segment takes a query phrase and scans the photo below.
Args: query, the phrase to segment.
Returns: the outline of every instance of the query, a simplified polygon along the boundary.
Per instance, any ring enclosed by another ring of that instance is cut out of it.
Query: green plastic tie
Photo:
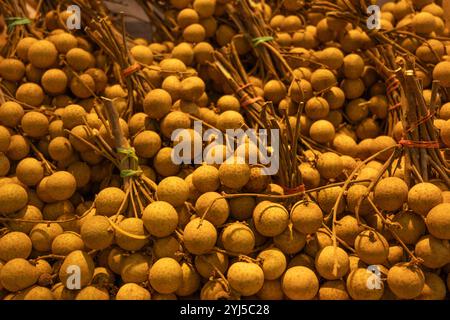
[[[121,178],[124,178],[128,177],[141,175],[143,172],[142,170],[138,170],[124,169],[126,170],[121,170],[120,174]]]
[[[32,22],[30,19],[21,17],[11,17],[5,19],[8,25],[8,31],[11,31],[15,26],[22,25],[31,24]]]
[[[261,44],[265,42],[272,41],[274,40],[274,37],[270,36],[262,36],[264,37],[259,37],[252,39],[253,46],[256,47]]]

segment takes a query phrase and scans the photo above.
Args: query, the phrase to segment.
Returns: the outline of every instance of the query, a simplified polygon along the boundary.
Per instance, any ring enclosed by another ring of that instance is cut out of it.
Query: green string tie
[[[138,170],[124,169],[126,170],[121,170],[120,174],[121,178],[125,178],[128,177],[141,175],[143,173],[142,170]]]
[[[270,36],[262,36],[264,37],[259,37],[252,39],[253,47],[256,47],[261,44],[265,42],[272,41],[274,40],[274,37]]]
[[[21,17],[11,17],[5,19],[8,25],[8,31],[11,31],[15,26],[22,25],[31,24],[32,22],[30,19]]]
[[[121,154],[124,154],[125,156],[121,161],[121,166],[124,166],[125,161],[129,159],[134,159],[137,163],[139,160],[135,152],[135,148],[129,147],[131,148],[117,148],[117,152]],[[120,175],[122,178],[134,176],[139,175],[143,172],[141,170],[123,169],[125,170],[121,170]]]

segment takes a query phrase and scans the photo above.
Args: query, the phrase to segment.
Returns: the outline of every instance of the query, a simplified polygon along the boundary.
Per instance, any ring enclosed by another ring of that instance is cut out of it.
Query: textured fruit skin
[[[161,258],[154,263],[150,269],[148,278],[151,286],[155,290],[160,293],[165,294],[173,293],[180,287],[182,279],[182,271],[181,267],[177,261],[171,258]]]
[[[349,261],[347,253],[342,249],[338,247],[334,248],[333,246],[327,246],[320,250],[317,254],[315,260],[315,265],[316,269],[321,276],[328,280],[336,280],[343,277],[348,272],[349,268]]]
[[[168,203],[164,201],[155,201],[148,205],[143,212],[142,219],[145,227],[150,234],[159,237],[165,237],[170,235],[176,228],[178,224],[178,214],[174,207]]]
[[[450,203],[444,203],[436,206],[430,210],[425,220],[428,230],[431,234],[437,238],[446,240],[450,240],[450,214],[449,216],[450,208]]]
[[[232,264],[228,270],[227,275],[228,282],[229,282],[231,287],[239,293],[244,296],[250,296],[257,293],[262,287],[264,282],[264,275],[263,271],[257,264],[245,262],[237,262]]]
[[[200,221],[200,217],[190,221],[186,226],[184,230],[184,243],[188,251],[195,255],[199,255],[209,253],[213,248],[216,242],[217,238],[217,231],[213,224],[206,220]]]
[[[381,264],[385,262],[388,255],[389,245],[386,239],[380,233],[373,231],[367,230],[362,232],[356,237],[354,246],[357,254],[365,263],[372,264]]]
[[[312,202],[308,202],[304,203],[295,204],[291,211],[290,216],[293,227],[298,231],[305,234],[310,234],[315,232],[321,227],[323,219],[323,214],[321,209],[316,203]]]
[[[352,299],[357,300],[379,300],[382,298],[384,291],[384,285],[382,281],[379,287],[369,288],[368,283],[373,278],[373,273],[365,268],[357,268],[351,272],[347,278],[346,284],[347,290]]]
[[[87,286],[91,281],[93,277],[94,273],[95,266],[94,262],[90,256],[85,252],[78,250],[72,252],[68,255],[67,255],[62,264],[59,273],[59,277],[60,281],[64,284],[64,286],[70,289],[71,283],[69,284],[70,276],[73,272],[73,266],[77,266],[80,271],[80,286],[83,287]]]
[[[408,193],[408,208],[421,215],[426,216],[431,209],[437,205],[443,202],[442,193],[438,187],[433,184],[429,183],[418,183],[411,188]]]
[[[256,206],[253,212],[253,220],[255,224],[256,230],[264,236],[273,237],[281,234],[285,230],[288,225],[289,221],[289,214],[285,208],[279,204],[273,203],[269,201],[263,201]]]
[[[380,209],[390,211],[394,211],[401,208],[402,204],[406,202],[408,194],[408,188],[405,182],[399,178],[395,177],[388,177],[390,178],[385,178],[379,181],[375,188],[374,195],[374,202]]]
[[[109,219],[104,216],[91,216],[93,217],[88,217],[81,227],[80,234],[84,242],[89,249],[100,250],[105,249],[111,245],[113,241],[114,237],[114,232],[109,222]]]
[[[425,278],[424,274],[420,268],[416,266],[408,266],[404,263],[400,263],[390,268],[387,277],[387,282],[392,292],[398,297],[404,299],[412,299],[416,297],[421,293],[425,283]]]
[[[289,298],[293,300],[312,300],[316,295],[319,289],[319,282],[314,272],[310,269],[306,267],[300,266],[296,266],[288,269],[285,273],[282,278],[282,289],[285,295]]]
[[[17,258],[9,261],[3,265],[0,271],[0,282],[2,287],[12,292],[16,292],[24,289],[32,285],[38,281],[39,273],[36,267],[26,260],[22,258]]]

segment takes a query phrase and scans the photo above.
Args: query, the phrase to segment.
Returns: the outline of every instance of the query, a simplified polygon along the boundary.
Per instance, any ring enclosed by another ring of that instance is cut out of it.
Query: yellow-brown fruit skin
[[[0,270],[0,282],[2,287],[11,292],[16,292],[24,289],[36,283],[39,277],[39,273],[36,267],[26,260],[22,258],[16,258],[5,263]]]
[[[431,234],[437,238],[445,240],[450,240],[450,214],[449,216],[450,208],[450,203],[443,203],[436,206],[430,210],[425,220],[428,230]]]
[[[28,194],[24,188],[16,184],[7,184],[0,186],[0,212],[7,215],[11,214],[25,207],[28,201]]]
[[[384,286],[383,282],[380,282],[380,286],[372,289],[368,287],[368,283],[373,276],[373,273],[365,268],[357,268],[351,272],[347,278],[346,283],[347,290],[352,299],[357,300],[379,300],[382,298],[384,291]]]
[[[412,299],[416,297],[421,293],[425,283],[425,278],[424,274],[421,269],[417,266],[409,266],[404,263],[400,263],[390,268],[387,277],[387,282],[391,290],[398,298],[405,299]]]
[[[375,188],[374,195],[374,201],[376,205],[383,210],[394,211],[400,209],[403,204],[407,201],[408,193],[408,188],[405,182],[399,178],[395,177],[388,177],[390,178],[385,178],[379,181]]]
[[[262,269],[257,264],[245,262],[236,262],[229,267],[227,274],[227,279],[231,287],[239,293],[244,296],[250,296],[255,294],[262,288],[264,281],[264,274]]]
[[[206,220],[200,222],[200,218],[196,218],[188,223],[184,229],[184,243],[188,251],[193,254],[198,255],[209,253],[213,248],[216,243],[217,239],[217,231],[213,224]]]
[[[78,250],[72,252],[67,256],[63,262],[59,271],[59,280],[63,283],[65,287],[69,288],[72,284],[68,280],[73,271],[70,266],[78,266],[80,269],[80,286],[83,287],[87,286],[91,281],[94,274],[95,267],[94,262],[90,256],[86,253],[82,251]]]
[[[320,250],[317,254],[315,258],[315,265],[316,269],[321,276],[328,280],[336,280],[341,278],[346,275],[349,270],[349,261],[347,253],[342,249],[338,247],[334,248],[333,246],[327,246]]]
[[[316,295],[319,289],[319,282],[314,272],[310,269],[306,267],[300,266],[296,266],[288,269],[285,273],[282,278],[282,289],[284,293],[289,299],[296,300],[312,300]]]
[[[365,263],[372,264],[381,264],[385,262],[387,258],[388,254],[389,245],[386,239],[379,233],[375,231],[367,230],[362,232],[356,237],[354,246],[357,254]]]
[[[443,202],[442,193],[440,189],[436,186],[430,183],[419,183],[414,186],[409,190],[408,197],[408,205],[411,210],[424,216],[426,216],[431,209],[437,205]]]
[[[163,258],[158,260],[154,263],[150,269],[148,278],[151,286],[158,292],[164,294],[168,294],[173,293],[180,287],[182,279],[182,271],[181,267],[177,261],[171,258]]]

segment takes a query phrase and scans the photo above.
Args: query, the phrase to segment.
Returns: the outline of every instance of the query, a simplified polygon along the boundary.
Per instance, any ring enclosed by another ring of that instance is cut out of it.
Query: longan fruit
[[[273,237],[278,235],[282,233],[287,227],[289,222],[289,214],[285,208],[281,205],[268,201],[261,201],[255,208],[253,212],[253,219],[256,228],[258,232],[265,236]]]
[[[0,186],[0,206],[2,214],[10,215],[15,212],[20,210],[26,206],[28,201],[28,195],[25,189],[21,186],[17,184],[13,183],[9,183]]]
[[[42,86],[47,93],[54,95],[58,95],[64,93],[67,87],[68,79],[66,73],[59,69],[49,69],[42,75],[41,82]]]
[[[287,265],[287,261],[286,257],[284,253],[278,249],[274,248],[269,248],[271,249],[266,249],[258,253],[257,259],[263,260],[262,261],[261,267],[264,273],[264,278],[267,280],[275,280],[281,277],[286,269]]]
[[[444,267],[448,263],[450,255],[450,250],[443,240],[438,239],[431,235],[425,235],[416,242],[414,252],[417,257],[423,260],[423,265],[429,268],[435,269]]]
[[[219,226],[226,222],[228,218],[230,210],[227,200],[222,198],[220,194],[216,192],[206,192],[199,197],[195,203],[195,207],[196,211],[199,216],[203,216],[208,209],[208,211],[204,218],[210,222],[215,226]]]
[[[144,100],[143,107],[144,105],[144,111],[150,118],[155,119],[160,119],[170,112],[170,108],[172,107],[172,99],[170,94],[166,91],[162,89],[154,89],[149,92],[146,96]]]
[[[318,205],[313,202],[307,201],[297,202],[291,210],[290,215],[290,219],[294,228],[298,231],[304,234],[309,234],[314,233],[321,227],[323,219],[323,215],[322,211]]]
[[[39,275],[37,268],[28,261],[22,258],[17,258],[9,261],[5,263],[2,267],[0,271],[0,282],[2,287],[7,290],[11,292],[17,292],[27,288],[33,285],[38,281]]]
[[[416,243],[421,236],[425,233],[426,226],[422,218],[418,215],[413,212],[402,211],[393,217],[392,221],[400,226],[399,230],[395,230],[398,237],[406,244],[412,245]]]
[[[153,54],[150,48],[144,45],[136,45],[130,49],[130,53],[135,60],[140,63],[147,65],[151,65],[153,61]]]
[[[319,289],[318,294],[318,299],[321,300],[347,300],[351,299],[347,291],[345,283],[343,280],[330,280],[332,281],[327,281],[322,284]]]
[[[426,217],[425,221],[427,228],[431,235],[435,236],[436,238],[446,240],[450,240],[450,220],[448,215],[448,211],[450,207],[450,204],[446,203],[441,203],[443,204],[439,204],[429,211],[428,215]]]
[[[148,239],[145,235],[145,230],[143,222],[141,219],[132,217],[134,218],[126,218],[119,222],[118,226],[121,230],[116,230],[115,235],[115,241],[120,248],[130,251],[137,251],[141,249],[148,243]],[[128,234],[139,236],[139,238],[130,237]],[[122,230],[126,232],[126,233],[119,232]]]
[[[149,130],[145,130],[137,134],[133,140],[133,145],[136,151],[136,156],[144,158],[150,158],[154,157],[161,147],[162,143],[160,136],[154,131]]]
[[[434,80],[438,80],[440,84],[444,87],[450,87],[450,71],[449,73],[450,67],[450,62],[448,61],[443,61],[438,63],[437,63],[434,68],[432,73],[433,77]]]
[[[388,177],[380,180],[377,184],[374,191],[374,202],[377,206],[383,210],[394,211],[400,209],[407,200],[408,194],[408,188],[406,184],[402,179],[395,177]]]
[[[420,295],[415,298],[417,300],[444,300],[446,296],[446,289],[445,282],[439,276],[434,273],[430,272],[424,272],[425,278],[425,282],[424,286]]]
[[[294,300],[312,300],[316,295],[319,289],[319,282],[314,272],[310,269],[306,267],[300,266],[296,266],[288,269],[285,273],[282,278],[282,289],[284,293],[289,299]]]
[[[363,226],[359,225],[357,219],[351,215],[346,215],[336,222],[335,227],[337,237],[342,240],[349,245],[353,245],[357,236],[364,230]]]
[[[357,236],[355,240],[354,245],[356,252],[362,261],[368,264],[381,264],[385,262],[387,258],[388,254],[389,245],[387,241],[383,235],[375,231],[367,230],[362,232]]]
[[[273,239],[275,246],[279,249],[284,253],[290,255],[299,253],[305,246],[306,242],[306,235],[303,234],[297,231],[290,226],[287,226],[282,233],[274,237]]]
[[[32,243],[29,237],[25,233],[12,231],[6,234],[0,239],[0,259],[6,262],[18,258],[27,259],[31,253],[32,247]]]
[[[367,270],[367,268],[360,267],[351,271],[346,281],[346,285],[348,293],[352,299],[357,300],[380,300],[385,292],[384,284],[381,280],[376,282],[373,287],[367,285],[369,284],[374,275],[370,270]]]
[[[249,254],[253,251],[255,244],[255,237],[251,229],[247,226],[239,222],[235,222],[230,224],[224,228],[220,238],[222,244],[224,249],[235,254],[241,254],[245,255]]]
[[[0,123],[7,127],[11,127],[12,128],[17,126],[20,122],[24,114],[24,111],[21,105],[13,101],[8,101],[3,103],[0,107]]]
[[[164,237],[168,236],[174,232],[178,224],[178,214],[174,207],[170,204],[164,201],[154,201],[147,206],[144,210],[142,216],[142,220],[147,231],[152,235],[159,237]]]
[[[229,267],[227,274],[227,279],[231,287],[243,296],[250,296],[255,294],[262,288],[264,281],[264,273],[262,269],[258,265],[254,263],[242,262],[236,262]]]
[[[102,250],[107,248],[113,243],[114,237],[114,230],[110,224],[108,218],[104,216],[93,216],[87,218],[82,224],[80,232],[81,238],[87,247],[94,250]]]
[[[84,99],[88,98],[92,96],[94,91],[95,91],[95,82],[93,78],[88,74],[84,73],[85,74],[82,74],[77,77],[73,77],[69,85],[72,92],[75,96],[79,98]]]
[[[21,81],[25,74],[25,65],[20,60],[16,59],[9,59],[7,58],[0,61],[0,77],[1,77],[6,80],[11,81],[17,82]]]
[[[192,178],[192,182],[196,189],[203,193],[216,191],[220,186],[219,171],[215,166],[205,164],[197,168],[193,173]]]
[[[168,294],[173,293],[178,290],[181,285],[183,277],[183,272],[181,267],[179,263],[175,260],[171,258],[161,258],[154,263],[151,267],[149,273],[148,279],[150,284],[153,289],[160,293],[164,294]]]
[[[199,17],[204,18],[210,17],[214,14],[216,7],[216,0],[194,0],[193,5],[193,9],[198,13]]]
[[[315,258],[315,268],[319,274],[323,277],[328,280],[336,280],[346,275],[349,270],[349,259],[347,253],[342,249],[338,247],[330,246],[326,246],[320,250],[317,254]]]
[[[315,91],[322,91],[328,88],[330,88],[336,85],[336,78],[335,76],[330,70],[326,69],[316,69],[311,75],[311,84],[312,86]]]
[[[165,147],[160,149],[153,159],[153,165],[156,172],[163,177],[167,177],[175,175],[180,171],[180,165],[176,164],[172,161],[172,157],[173,149],[169,147]]]
[[[183,33],[183,39],[188,42],[194,43],[198,43],[204,41],[206,37],[206,32],[205,27],[198,23],[194,23],[184,28]]]
[[[16,168],[16,175],[19,180],[23,183],[28,186],[34,186],[40,181],[41,181],[44,176],[44,170],[43,166],[41,162],[34,158],[23,158],[18,164]]]
[[[16,161],[20,160],[24,158],[29,154],[30,150],[30,145],[29,141],[23,136],[18,134],[16,135],[12,135],[11,137],[10,144],[6,153],[6,155],[9,159],[10,160],[16,160]]]
[[[200,255],[208,253],[212,250],[216,242],[217,238],[217,231],[213,224],[206,220],[201,221],[201,218],[195,218],[188,223],[184,229],[183,234],[184,244],[187,250],[191,253],[196,255]]]
[[[58,171],[49,176],[46,182],[46,187],[51,196],[54,200],[58,200],[60,201],[69,199],[75,193],[76,187],[76,181],[73,175],[66,171]]]
[[[48,148],[48,152],[50,156],[53,160],[59,161],[63,161],[68,159],[74,155],[71,143],[70,143],[69,139],[68,139],[64,137],[57,137],[53,139],[49,142]]]
[[[140,253],[134,253],[125,257],[121,267],[121,271],[120,275],[124,283],[142,283],[148,279],[148,274],[151,263],[150,257],[144,255]]]
[[[165,201],[176,207],[183,205],[188,198],[189,194],[189,189],[187,183],[182,179],[178,177],[167,177],[162,180],[158,185],[156,192],[157,199],[161,201]]]
[[[180,10],[177,16],[177,20],[178,26],[182,29],[183,29],[189,25],[200,22],[199,21],[199,16],[197,12],[193,9],[189,8],[185,8],[185,9]]]
[[[19,86],[16,92],[15,96],[18,101],[29,105],[35,107],[40,107],[43,102],[44,102],[45,96],[44,92],[41,87],[37,84],[29,82],[23,84]]]
[[[390,268],[387,277],[387,282],[391,291],[398,297],[402,299],[412,299],[416,297],[421,293],[423,288],[425,284],[425,276],[422,270],[418,266],[414,265],[409,265],[405,263],[399,263]]]
[[[58,52],[54,44],[47,40],[39,40],[30,45],[27,54],[28,59],[31,63],[31,64],[37,68],[45,69],[51,67],[56,63],[58,56]]]
[[[133,283],[124,283],[119,289],[116,295],[115,299],[118,300],[151,300],[151,295],[149,291],[141,286],[137,284]]]
[[[83,241],[79,235],[73,232],[65,232],[55,237],[53,241],[51,246],[51,250],[52,254],[59,255],[63,255],[65,256],[76,250],[85,250],[85,245]]]
[[[92,58],[92,54],[87,51],[81,48],[71,48],[66,54],[66,59],[69,66],[76,71],[81,72],[85,70],[89,67],[91,66]]]
[[[335,129],[332,123],[327,120],[318,120],[314,122],[313,122],[309,130],[309,134],[312,139],[317,142],[322,143],[326,143],[330,142],[334,139],[335,135]]]

